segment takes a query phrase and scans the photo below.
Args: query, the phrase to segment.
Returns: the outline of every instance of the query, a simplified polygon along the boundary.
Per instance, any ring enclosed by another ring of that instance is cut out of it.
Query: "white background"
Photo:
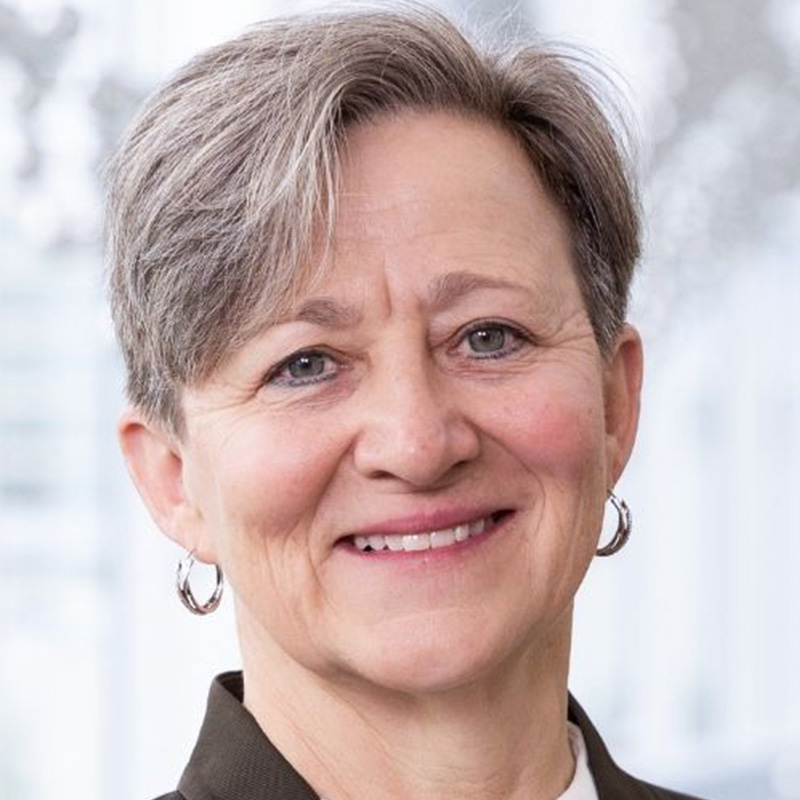
[[[579,596],[571,686],[605,736],[619,762],[649,779],[723,800],[800,800],[800,293],[800,4],[795,0],[542,0],[508,7],[486,1],[447,9],[480,28],[531,25],[546,35],[598,49],[620,74],[641,132],[640,168],[647,221],[647,246],[634,296],[633,318],[643,331],[648,358],[642,426],[637,451],[620,488],[635,513],[635,535],[623,554],[595,563]],[[114,420],[121,406],[121,371],[103,301],[98,169],[139,99],[194,52],[274,13],[304,6],[237,0],[207,4],[162,0],[78,0],[68,10],[58,2],[0,0],[0,796],[1,800],[146,799],[174,787],[195,738],[210,676],[238,664],[230,603],[208,620],[191,618],[174,598],[175,548],[154,530],[129,486],[114,441]]]

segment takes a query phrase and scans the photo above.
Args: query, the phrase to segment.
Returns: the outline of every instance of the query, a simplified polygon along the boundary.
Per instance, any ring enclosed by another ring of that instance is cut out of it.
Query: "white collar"
[[[566,791],[559,796],[556,800],[598,800],[597,790],[588,765],[588,757],[583,735],[579,727],[571,722],[567,722],[570,746],[575,760],[575,772],[571,782]]]

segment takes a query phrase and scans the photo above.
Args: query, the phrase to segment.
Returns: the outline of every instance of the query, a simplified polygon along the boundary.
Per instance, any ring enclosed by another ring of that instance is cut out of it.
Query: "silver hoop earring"
[[[612,540],[609,544],[596,550],[596,556],[609,556],[614,554],[623,548],[629,539],[632,528],[632,515],[626,503],[609,490],[608,499],[616,509],[618,516],[618,523],[616,531]]]
[[[177,593],[183,604],[188,610],[197,615],[206,615],[213,612],[219,606],[223,590],[223,573],[218,565],[214,565],[216,572],[216,585],[210,598],[205,603],[200,604],[195,597],[190,586],[190,575],[195,562],[193,552],[191,552],[179,561],[176,580]]]

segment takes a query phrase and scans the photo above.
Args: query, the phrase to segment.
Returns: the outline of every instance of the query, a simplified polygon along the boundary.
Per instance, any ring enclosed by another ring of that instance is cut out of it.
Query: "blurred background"
[[[597,50],[619,75],[641,130],[639,162],[647,221],[646,253],[635,289],[633,318],[643,331],[648,357],[643,421],[637,451],[620,488],[635,513],[634,537],[622,555],[595,563],[579,596],[571,684],[623,766],[652,780],[721,800],[800,800],[800,119],[800,1],[790,0],[542,0],[453,2],[440,6],[479,29],[527,28]],[[194,741],[212,674],[238,665],[230,601],[213,618],[191,619],[174,596],[174,568],[181,553],[155,530],[140,507],[117,453],[114,426],[121,404],[121,369],[103,297],[100,226],[103,191],[97,173],[140,99],[192,54],[276,13],[310,7],[285,0],[232,0],[209,4],[158,0],[0,0],[0,797],[4,800],[144,800],[174,787]]]

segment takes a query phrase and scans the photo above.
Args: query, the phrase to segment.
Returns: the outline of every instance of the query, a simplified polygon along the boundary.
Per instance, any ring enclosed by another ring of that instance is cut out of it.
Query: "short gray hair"
[[[330,231],[334,214],[340,149],[348,127],[403,110],[449,111],[499,124],[521,143],[549,192],[570,223],[577,277],[600,350],[608,353],[624,321],[633,270],[639,255],[639,213],[623,137],[596,88],[597,73],[582,60],[535,40],[490,48],[472,41],[440,13],[417,5],[395,9],[332,11],[270,20],[194,58],[146,102],[109,167],[107,235],[112,313],[126,363],[128,397],[146,416],[179,435],[183,428],[181,389],[205,381],[225,358],[286,310],[313,270],[310,255],[321,228]]]

